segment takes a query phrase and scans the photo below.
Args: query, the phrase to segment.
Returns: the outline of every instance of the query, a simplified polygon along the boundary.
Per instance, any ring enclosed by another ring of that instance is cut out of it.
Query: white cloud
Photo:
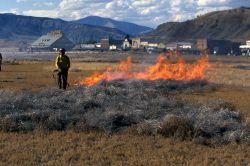
[[[23,11],[23,14],[26,15],[40,17],[47,17],[54,18],[58,18],[58,12],[54,10],[30,10],[26,11]]]
[[[59,17],[68,20],[73,20],[82,18],[91,15],[95,15],[103,17],[108,17],[114,19],[132,22],[143,25],[154,27],[162,23],[170,21],[181,21],[194,18],[198,15],[206,13],[211,11],[228,9],[237,7],[246,6],[250,7],[250,0],[61,0],[60,4],[52,10],[33,10],[23,11],[24,15],[42,16],[55,17]],[[47,0],[46,2],[42,1],[37,2],[33,4],[34,6],[45,7],[50,7],[55,6],[52,0]],[[18,2],[24,2],[30,0],[15,0]],[[21,13],[17,10],[12,12]]]
[[[216,4],[216,6],[220,5],[224,5],[230,2],[232,0],[198,0],[198,5],[201,6],[209,6],[210,5],[215,6]]]
[[[151,26],[153,27],[165,22],[170,21],[176,21],[176,20],[180,21],[194,17],[197,11],[193,10],[195,7],[194,6],[198,7],[197,0],[136,0],[109,0],[105,1],[101,0],[62,0],[61,4],[60,2],[59,16],[69,20],[82,18],[89,15],[96,15],[104,17],[108,17],[121,20],[133,22],[139,24]]]
[[[54,6],[54,3],[52,2],[37,2],[33,3],[33,6],[38,7],[42,7],[46,6],[49,7]]]
[[[0,13],[12,13],[18,15],[22,15],[23,14],[22,11],[21,11],[17,8],[13,8],[9,10],[0,10]]]
[[[17,3],[27,2],[29,0],[16,0]]]

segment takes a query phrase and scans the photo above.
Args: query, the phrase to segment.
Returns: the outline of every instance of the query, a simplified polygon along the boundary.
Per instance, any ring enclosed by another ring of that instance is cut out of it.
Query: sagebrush
[[[132,126],[137,128],[138,134],[161,134],[167,137],[175,137],[183,139],[187,138],[207,140],[217,140],[224,143],[233,142],[250,142],[250,133],[248,124],[243,121],[240,115],[231,104],[223,101],[214,101],[204,104],[191,104],[175,98],[175,94],[180,93],[188,93],[210,87],[205,81],[180,82],[178,81],[141,81],[131,80],[127,81],[119,80],[118,81],[104,82],[97,86],[90,87],[80,86],[75,87],[67,91],[63,91],[55,89],[46,89],[40,92],[23,91],[16,93],[4,90],[0,90],[0,129],[4,131],[31,131],[39,129],[48,130],[65,130],[69,129],[86,130],[94,129],[101,130],[112,133],[122,131]]]

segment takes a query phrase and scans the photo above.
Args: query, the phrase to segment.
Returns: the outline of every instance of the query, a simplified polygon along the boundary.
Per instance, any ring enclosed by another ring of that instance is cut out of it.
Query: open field
[[[212,144],[208,146],[198,144],[193,140],[189,140],[183,141],[165,137],[161,135],[149,136],[134,134],[133,129],[129,129],[121,133],[109,134],[105,132],[88,131],[70,131],[72,130],[57,132],[58,131],[47,132],[36,130],[32,132],[24,133],[12,133],[0,132],[0,165],[86,165],[248,165],[250,162],[250,148],[249,144],[239,144],[235,143],[225,144]],[[250,59],[246,57],[210,57],[210,67],[207,72],[208,80],[210,83],[215,84],[214,88],[196,89],[179,93],[175,93],[175,98],[179,101],[191,103],[205,103],[211,100],[223,100],[229,103],[242,114],[243,120],[249,122],[250,112]],[[32,91],[39,92],[49,87],[56,87],[55,82],[52,76],[54,68],[53,61],[20,61],[5,62],[0,73],[0,88],[18,92],[27,89],[31,89]],[[114,59],[113,55],[104,60],[98,55],[96,63],[95,58],[89,59],[74,59],[72,63],[72,68],[69,75],[71,85],[70,89],[74,89],[73,85],[75,80],[80,80],[94,72],[103,70],[108,66],[114,66],[119,59]],[[140,61],[146,62],[142,66],[148,65],[151,59],[150,57],[144,57],[136,59]],[[190,62],[194,61],[197,57],[184,57]],[[123,55],[121,59],[125,59],[127,55]],[[140,68],[137,62],[136,66]]]
[[[39,133],[23,134],[12,133],[8,134],[4,133],[0,133],[0,165],[60,165],[64,166],[69,165],[129,165],[133,166],[146,165],[165,165],[163,166],[172,165],[202,165],[229,165],[233,166],[238,165],[245,165],[249,162],[250,154],[249,146],[233,144],[214,148],[202,145],[198,145],[191,142],[182,142],[164,138],[159,136],[155,137],[149,136],[131,136],[131,134],[124,134],[108,135],[101,133],[82,133],[84,132],[78,133],[69,131],[67,132]]]

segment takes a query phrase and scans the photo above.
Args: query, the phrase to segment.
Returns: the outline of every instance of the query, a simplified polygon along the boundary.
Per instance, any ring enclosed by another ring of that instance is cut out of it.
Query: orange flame
[[[109,67],[104,72],[100,73],[98,72],[82,80],[77,83],[79,85],[83,85],[92,86],[98,84],[103,81],[109,81],[121,79],[126,80],[130,79],[147,80],[152,80],[150,81],[159,80],[179,80],[181,81],[202,80],[206,78],[205,72],[208,66],[208,56],[203,56],[194,64],[187,64],[183,59],[179,58],[177,63],[173,63],[169,61],[165,55],[161,54],[157,59],[155,64],[151,66],[145,67],[144,71],[139,72],[133,71],[132,58],[128,57],[126,61],[122,61],[117,67],[113,68]],[[172,56],[172,52],[171,54],[167,54],[167,56]]]

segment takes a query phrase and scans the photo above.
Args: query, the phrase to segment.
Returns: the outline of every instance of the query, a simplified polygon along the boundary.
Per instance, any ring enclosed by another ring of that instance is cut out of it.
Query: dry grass
[[[210,147],[201,145],[188,141],[177,141],[160,135],[146,136],[135,135],[129,132],[121,134],[109,135],[99,132],[75,132],[71,131],[63,132],[54,132],[46,133],[37,131],[34,133],[0,133],[0,165],[243,165],[247,166],[250,162],[250,145],[242,144],[232,144],[215,147]],[[217,89],[211,90],[204,89],[193,93],[188,93],[178,94],[176,97],[188,102],[199,103],[206,102],[211,99],[215,100],[222,99],[231,103],[249,120],[250,114],[250,70],[246,67],[240,67],[249,65],[249,58],[230,57],[224,58],[212,57],[210,61],[214,62],[208,72],[209,81],[216,83],[221,84]],[[15,90],[30,89],[38,91],[46,87],[55,86],[55,82],[52,77],[53,66],[53,62],[37,62],[24,61],[14,64],[4,64],[0,73],[0,88]],[[101,70],[115,63],[110,63],[94,62],[90,63],[82,62],[73,62],[70,74],[70,82],[81,79],[97,70]],[[187,121],[182,123],[185,129],[189,126]],[[178,130],[171,128],[171,133],[174,135]],[[165,133],[169,134],[169,126],[166,127]],[[187,59],[193,61],[193,57]],[[176,119],[174,123],[170,122],[174,126]]]
[[[196,145],[191,142],[179,142],[159,136],[155,137],[146,136],[141,136],[126,134],[107,135],[102,133],[77,133],[69,131],[67,132],[40,133],[19,134],[13,133],[0,133],[0,165],[85,165],[129,165],[133,166],[140,165],[247,165],[250,161],[250,150],[249,146],[232,144],[219,147],[211,147]]]
[[[159,133],[166,137],[173,137],[177,139],[187,140],[192,138],[194,134],[194,130],[192,122],[190,119],[173,116],[174,117],[169,117],[169,118],[165,120],[159,131]]]
[[[56,85],[55,79],[53,77],[53,71],[55,68],[53,62],[44,62],[24,61],[19,61],[9,64],[2,64],[2,72],[0,72],[0,88],[15,90],[29,89],[36,90],[40,90],[47,87],[55,87]],[[105,69],[108,66],[114,65],[114,63],[98,63],[76,62],[72,64],[72,68],[69,74],[69,81],[72,85],[75,80],[79,80],[96,71]]]
[[[211,82],[219,84],[230,85],[237,86],[250,87],[250,69],[247,68],[250,67],[250,65],[246,64],[243,65],[244,67],[239,66],[239,64],[214,64],[216,65],[211,65],[211,67],[209,71],[208,72],[209,77],[208,77]]]

